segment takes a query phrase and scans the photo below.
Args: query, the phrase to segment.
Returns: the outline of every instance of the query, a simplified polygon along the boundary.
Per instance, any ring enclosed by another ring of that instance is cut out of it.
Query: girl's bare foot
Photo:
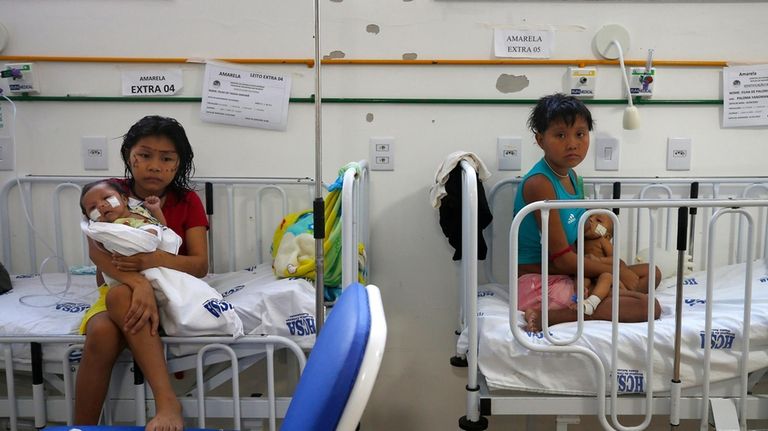
[[[156,400],[157,408],[156,415],[146,425],[145,431],[183,431],[183,420],[181,412],[181,406],[177,399],[173,398],[174,399],[163,402]]]
[[[540,309],[535,308],[531,308],[526,310],[524,314],[526,323],[525,330],[531,332],[539,332],[541,329],[541,322]]]

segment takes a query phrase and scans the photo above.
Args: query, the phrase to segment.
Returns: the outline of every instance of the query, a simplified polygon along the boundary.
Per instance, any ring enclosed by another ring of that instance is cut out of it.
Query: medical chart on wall
[[[545,30],[516,30],[494,29],[494,52],[496,57],[525,58],[549,58],[551,53],[554,42],[554,32]]]
[[[724,102],[723,117],[723,127],[768,126],[768,65],[753,65],[749,66],[728,67],[723,69],[723,98]]]
[[[288,109],[291,85],[291,76],[253,71],[215,63],[207,63],[202,92],[201,121],[275,130],[285,130],[287,126]]]
[[[176,68],[164,70],[144,70],[122,71],[122,96],[170,96],[178,93],[183,87],[183,77],[181,69]]]

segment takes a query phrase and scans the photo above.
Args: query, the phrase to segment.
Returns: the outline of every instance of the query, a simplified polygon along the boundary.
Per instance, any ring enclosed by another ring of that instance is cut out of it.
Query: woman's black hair
[[[545,133],[553,121],[560,120],[566,123],[569,127],[573,125],[577,118],[583,118],[587,124],[589,130],[593,130],[593,121],[590,111],[580,99],[560,93],[557,93],[540,98],[531,113],[528,119],[527,124],[529,128],[534,134]]]
[[[123,184],[114,179],[103,179],[88,183],[82,186],[80,197],[80,207],[83,214],[87,216],[85,208],[82,203],[84,195],[94,187],[98,185],[105,184],[118,193],[123,196],[128,196],[128,192],[125,189]]]
[[[180,197],[186,192],[192,190],[189,181],[194,172],[193,151],[184,129],[179,122],[172,118],[154,115],[146,116],[135,123],[123,137],[121,152],[125,167],[125,174],[132,188],[134,180],[130,168],[129,154],[131,150],[136,143],[143,138],[153,136],[162,136],[167,138],[173,143],[179,158],[179,163],[176,174],[169,187],[173,191]]]

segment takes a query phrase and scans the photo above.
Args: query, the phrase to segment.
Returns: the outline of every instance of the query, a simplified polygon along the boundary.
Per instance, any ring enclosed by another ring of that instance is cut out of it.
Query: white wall
[[[395,171],[372,173],[372,281],[381,287],[389,325],[389,338],[383,368],[363,422],[365,429],[452,430],[465,409],[463,372],[447,365],[454,348],[456,281],[452,253],[438,226],[436,211],[428,204],[428,189],[442,157],[458,149],[474,150],[495,171],[496,136],[523,136],[523,169],[529,168],[541,155],[525,126],[529,105],[492,105],[335,104],[324,106],[324,179],[329,181],[344,162],[368,157],[368,139],[372,136],[393,136],[396,140]],[[555,59],[597,58],[591,47],[593,36],[604,24],[621,23],[632,35],[627,59],[644,59],[648,48],[654,48],[657,59],[710,60],[768,63],[766,48],[768,4],[760,2],[578,2],[435,0],[385,1],[321,0],[323,53],[340,50],[349,58],[399,59],[412,52],[420,59],[491,59],[493,28],[553,28],[556,32]],[[12,36],[2,55],[182,57],[312,58],[313,3],[278,0],[216,2],[199,0],[175,1],[0,0],[0,19]],[[84,174],[79,154],[81,135],[120,137],[137,118],[152,112],[175,117],[185,125],[196,153],[198,176],[314,176],[314,112],[311,104],[292,104],[286,133],[201,123],[197,103],[106,103],[20,102],[16,138],[19,174]],[[721,129],[722,108],[715,106],[641,106],[643,126],[637,131],[621,130],[621,105],[592,106],[597,131],[620,138],[622,149],[620,176],[676,176],[664,169],[667,136],[693,137],[692,175],[764,175],[766,128]],[[489,98],[533,99],[561,89],[565,66],[338,66],[324,67],[324,97]],[[117,96],[120,91],[120,71],[165,66],[101,63],[42,63],[37,63],[43,95]],[[655,99],[721,99],[721,70],[717,68],[659,68]],[[303,66],[253,65],[250,69],[292,74],[293,97],[308,97],[313,91],[313,70]],[[596,97],[615,100],[622,97],[618,67],[601,66]],[[500,74],[526,75],[531,85],[516,94],[501,94],[495,87]],[[200,96],[203,66],[184,64],[185,96]],[[122,174],[118,139],[111,142],[109,175]],[[595,175],[591,153],[578,171],[583,175]],[[517,422],[493,417],[492,430]],[[491,183],[520,172],[494,173]],[[369,23],[380,26],[378,35],[365,30]],[[13,175],[0,171],[0,182]]]

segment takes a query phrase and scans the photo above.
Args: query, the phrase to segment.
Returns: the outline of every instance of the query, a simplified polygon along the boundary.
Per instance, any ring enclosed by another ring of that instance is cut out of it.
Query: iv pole
[[[320,49],[320,21],[319,0],[314,0],[314,12],[315,26],[314,30],[315,54],[314,60],[315,72],[315,192],[315,198],[313,202],[313,215],[316,263],[316,273],[315,284],[316,296],[315,321],[318,335],[324,322],[324,243],[325,233],[324,208],[322,178],[322,117],[321,94],[321,72]]]

